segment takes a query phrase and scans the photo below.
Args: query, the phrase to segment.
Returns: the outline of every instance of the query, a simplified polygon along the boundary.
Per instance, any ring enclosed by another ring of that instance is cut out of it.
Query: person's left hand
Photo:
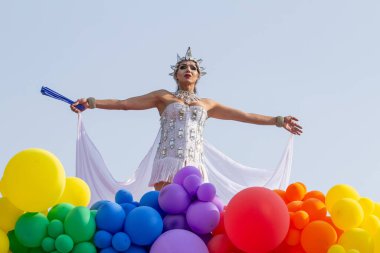
[[[299,124],[297,124],[298,119],[292,116],[288,116],[284,117],[284,125],[283,127],[287,130],[293,134],[297,135],[301,135],[303,133],[302,128]]]

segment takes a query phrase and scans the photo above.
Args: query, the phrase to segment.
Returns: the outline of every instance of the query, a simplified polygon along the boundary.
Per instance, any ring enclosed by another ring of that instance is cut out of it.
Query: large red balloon
[[[248,253],[258,253],[267,252],[272,250],[279,246],[286,236],[289,228],[290,220],[287,207],[283,200],[273,191],[263,187],[252,187],[243,190],[236,194],[231,200],[227,206],[225,211],[224,218],[225,230],[232,243],[238,248]]]
[[[234,246],[233,245],[225,234],[219,234],[217,235],[216,235],[209,241],[207,245],[209,252],[210,253],[230,253],[234,248]]]

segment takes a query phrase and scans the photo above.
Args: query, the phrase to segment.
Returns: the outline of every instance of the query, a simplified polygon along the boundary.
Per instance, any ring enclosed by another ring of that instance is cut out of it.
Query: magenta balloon
[[[163,221],[164,229],[164,231],[175,229],[187,229],[189,228],[187,224],[186,217],[184,214],[177,214],[175,215],[166,215]]]
[[[193,233],[189,231],[180,229],[173,229],[175,230],[170,230],[162,234],[153,244],[150,250],[150,253],[207,253],[209,252],[206,245],[200,237]]]
[[[186,191],[181,185],[175,184],[171,184],[166,186],[160,191],[158,199],[159,205],[163,211],[164,211],[169,214],[177,214],[184,213],[187,209],[191,201],[190,197]]]
[[[224,205],[225,206],[219,198],[218,196],[215,196],[213,200],[211,202],[216,205],[220,213],[222,213],[224,209]]]
[[[208,201],[212,201],[216,195],[216,189],[214,185],[210,183],[205,183],[201,185],[200,185],[197,191],[197,196],[198,200],[208,202]]]
[[[177,172],[173,179],[173,183],[174,183],[182,185],[185,178],[190,175],[196,175],[202,178],[202,175],[199,169],[193,166],[186,166]]]
[[[183,186],[187,192],[188,192],[191,197],[195,195],[196,194],[199,187],[202,183],[202,179],[197,175],[188,175],[183,181]]]
[[[189,226],[192,231],[198,234],[205,234],[209,233],[214,230],[217,226],[219,222],[220,218],[220,214],[218,208],[214,204],[210,202],[205,202],[197,201],[192,203],[188,209],[186,215],[186,219]]]

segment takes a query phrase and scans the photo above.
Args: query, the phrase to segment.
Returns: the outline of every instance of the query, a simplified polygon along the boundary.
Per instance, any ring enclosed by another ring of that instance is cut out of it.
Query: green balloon
[[[97,251],[95,245],[90,242],[82,242],[78,244],[73,248],[72,253],[96,253]]]
[[[55,241],[55,247],[57,250],[58,251],[62,253],[67,253],[71,251],[73,249],[74,243],[71,237],[65,234],[61,234],[63,235],[58,236],[56,240]]]
[[[20,243],[27,247],[33,248],[41,246],[42,240],[46,237],[47,233],[47,227],[49,222],[46,216],[41,213],[26,213],[21,216],[16,223],[15,228],[15,232],[16,236]]]
[[[53,238],[49,237],[45,237],[42,242],[42,249],[46,252],[50,252],[55,250],[55,240]]]
[[[48,216],[47,216],[50,221],[56,219],[60,220],[63,223],[67,215],[74,207],[75,206],[69,203],[62,203],[55,206],[49,211]]]
[[[29,253],[45,253],[45,251],[41,248],[34,248],[30,249]]]
[[[14,230],[10,231],[9,231],[7,235],[9,239],[10,245],[10,250],[15,253],[15,252],[20,253],[28,253],[29,251],[29,249],[20,243],[17,238]]]
[[[60,235],[64,233],[64,229],[63,224],[60,220],[56,219],[52,220],[51,220],[48,226],[48,228],[47,232],[49,236],[53,238],[57,238]]]
[[[68,214],[66,218],[64,223],[64,227],[65,233],[71,237],[75,243],[83,242],[88,241],[92,238],[96,230],[96,226],[95,219],[88,208],[82,206],[78,206],[71,210]]]

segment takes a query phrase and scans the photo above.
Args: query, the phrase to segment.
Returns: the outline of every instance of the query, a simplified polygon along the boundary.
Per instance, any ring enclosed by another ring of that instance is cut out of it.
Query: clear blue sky
[[[293,169],[291,180],[304,182],[310,189],[326,191],[336,183],[345,183],[354,186],[361,195],[380,201],[380,33],[380,2],[375,0],[363,1],[344,0],[334,1],[196,1],[1,1],[0,6],[0,84],[2,97],[0,104],[0,176],[11,156],[26,148],[39,147],[51,151],[59,158],[70,176],[75,175],[76,116],[66,104],[40,95],[39,90],[43,84],[73,99],[81,97],[112,98],[122,99],[160,89],[174,90],[175,84],[169,75],[170,65],[175,63],[177,53],[184,54],[188,46],[193,47],[193,56],[203,58],[208,73],[199,84],[199,95],[245,111],[275,116],[292,114],[298,117],[305,130],[304,135],[296,138]],[[99,149],[115,177],[121,180],[130,176],[153,142],[159,126],[157,111],[110,111],[94,110],[84,112],[84,121],[88,133]],[[280,129],[212,119],[207,122],[205,137],[218,148],[241,163],[258,167],[272,167],[276,165],[285,146],[288,134]]]

